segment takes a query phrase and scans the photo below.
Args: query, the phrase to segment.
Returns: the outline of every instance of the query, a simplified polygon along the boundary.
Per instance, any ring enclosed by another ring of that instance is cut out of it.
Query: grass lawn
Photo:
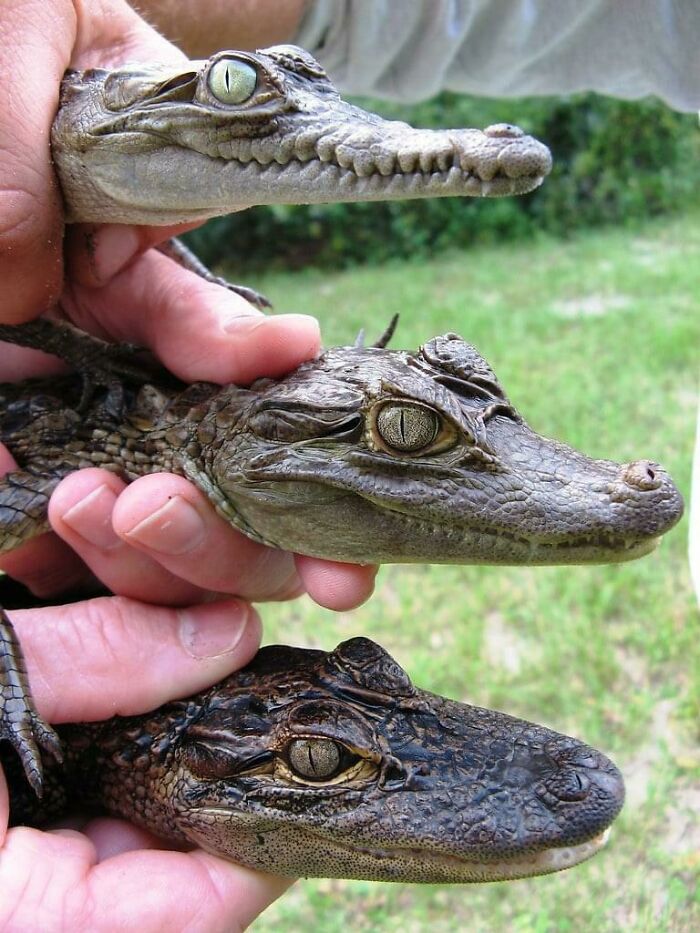
[[[609,753],[625,773],[629,798],[606,849],[588,863],[555,876],[491,885],[433,886],[304,880],[256,923],[254,930],[373,931],[688,931],[700,929],[700,631],[686,563],[687,517],[651,556],[632,564],[582,568],[383,567],[372,602],[352,613],[335,615],[306,603],[263,607],[267,641],[327,648],[352,635],[373,636],[397,657],[421,687],[528,718],[577,736]],[[568,442],[594,456],[622,460],[645,457],[665,464],[687,496],[697,400],[700,339],[700,212],[623,230],[596,231],[565,242],[544,238],[525,245],[478,249],[414,264],[407,262],[334,274],[310,271],[247,282],[270,296],[280,310],[307,311],[321,318],[327,343],[349,342],[363,325],[372,339],[397,310],[402,316],[393,345],[413,348],[433,335],[455,329],[482,350],[520,411],[537,430]]]

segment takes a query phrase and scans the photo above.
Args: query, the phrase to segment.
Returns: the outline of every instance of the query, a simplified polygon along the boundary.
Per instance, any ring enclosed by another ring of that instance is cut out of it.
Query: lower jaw
[[[364,858],[365,871],[354,876],[372,880],[395,881],[413,883],[480,883],[511,880],[537,876],[565,870],[591,858],[606,844],[610,832],[609,828],[591,840],[571,846],[556,847],[511,858],[479,862],[429,850],[413,849],[356,849],[356,853]]]

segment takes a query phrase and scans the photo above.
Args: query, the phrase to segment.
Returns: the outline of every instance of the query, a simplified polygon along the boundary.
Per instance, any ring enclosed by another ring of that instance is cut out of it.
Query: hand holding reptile
[[[172,235],[173,227],[68,227],[66,254],[67,278],[63,284],[61,207],[48,155],[48,136],[63,72],[69,65],[81,67],[144,57],[178,62],[183,57],[120,1],[78,7],[62,0],[47,4],[8,3],[0,15],[15,41],[3,44],[0,99],[31,98],[33,107],[23,108],[19,125],[13,108],[0,106],[0,138],[9,142],[0,148],[0,178],[13,180],[3,197],[0,270],[7,288],[0,319],[6,322],[25,320],[60,301],[62,313],[87,330],[112,339],[129,340],[151,347],[168,367],[186,379],[248,382],[259,375],[280,375],[318,352],[318,324],[305,314],[263,317],[238,296],[199,278],[148,247]],[[174,501],[172,482],[157,476],[130,490],[121,507],[122,524],[111,530],[110,514],[122,485],[95,471],[68,479],[52,509],[52,521],[74,551],[43,540],[16,553],[2,565],[42,595],[85,581],[86,571],[74,552],[112,588],[153,601],[171,603],[196,599],[203,589],[234,591],[260,598],[288,598],[308,588],[321,603],[345,609],[364,600],[371,593],[374,571],[332,565],[306,559],[295,566],[291,557],[252,547],[205,508],[201,496],[186,483],[178,483]],[[164,555],[157,521],[163,507],[186,512],[188,501],[195,510],[182,520],[197,527],[195,547]],[[48,372],[46,359],[22,348],[3,347],[0,381]],[[42,44],[42,69],[34,69],[31,49]],[[6,451],[0,447],[0,474],[14,465]],[[204,551],[218,555],[215,568],[199,559]],[[136,525],[144,535],[133,534]]]
[[[244,927],[288,886],[290,881],[254,872],[200,851],[168,852],[151,834],[120,820],[98,818],[46,833],[20,827],[7,830],[7,789],[0,773],[0,927],[4,930],[108,930],[120,927],[145,931],[188,928],[221,931]],[[198,690],[245,664],[257,650],[261,630],[257,614],[238,599],[175,611],[113,597],[65,607],[23,611],[14,614],[35,684],[39,710],[53,721],[104,718],[116,711],[143,712],[183,691]]]

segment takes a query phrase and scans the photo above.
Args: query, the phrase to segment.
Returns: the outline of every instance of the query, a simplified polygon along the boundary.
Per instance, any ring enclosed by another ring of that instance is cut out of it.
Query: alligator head
[[[414,688],[406,673],[381,647],[364,638],[353,638],[329,653],[279,646],[263,648],[250,665],[200,697],[167,706],[149,716],[63,730],[69,760],[79,748],[92,769],[80,780],[100,795],[110,809],[169,838],[185,840],[248,866],[280,874],[418,882],[463,882],[501,880],[554,872],[587,859],[601,847],[625,797],[621,774],[608,758],[577,740],[505,714],[460,703]],[[85,742],[86,728],[99,737]]]
[[[306,554],[347,561],[536,564],[616,562],[646,555],[682,514],[682,498],[663,468],[646,460],[623,464],[590,458],[563,444],[535,433],[512,407],[490,367],[473,347],[453,333],[430,340],[416,353],[374,348],[335,347],[280,381],[262,380],[246,390],[222,390],[214,399],[211,412],[192,416],[204,425],[201,436],[217,438],[203,453],[206,474],[202,480],[220,511],[249,535],[270,544]]]
[[[343,101],[317,61],[294,46],[279,46],[255,52],[223,51],[205,61],[128,66],[112,71],[68,72],[63,82],[59,108],[52,130],[52,154],[64,193],[69,221],[169,224],[206,218],[262,204],[290,204],[465,195],[492,196],[526,193],[538,186],[551,169],[550,150],[514,126],[504,124],[478,129],[426,130],[381,118]]]

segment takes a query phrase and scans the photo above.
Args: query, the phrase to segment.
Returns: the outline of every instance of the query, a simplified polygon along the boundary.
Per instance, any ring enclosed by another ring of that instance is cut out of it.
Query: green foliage
[[[447,198],[397,202],[263,207],[216,220],[188,236],[196,252],[209,264],[221,262],[245,269],[282,265],[293,268],[312,265],[337,267],[407,256],[427,256],[450,248],[523,239],[539,231],[561,234],[604,223],[621,223],[679,208],[700,186],[700,139],[695,116],[676,114],[657,101],[624,102],[591,95],[562,98],[511,100],[487,100],[446,93],[433,100],[410,107],[365,100],[361,104],[386,116],[429,127],[482,126],[499,122],[515,122],[550,146],[556,163],[552,175],[538,191],[521,198],[473,199]]]

